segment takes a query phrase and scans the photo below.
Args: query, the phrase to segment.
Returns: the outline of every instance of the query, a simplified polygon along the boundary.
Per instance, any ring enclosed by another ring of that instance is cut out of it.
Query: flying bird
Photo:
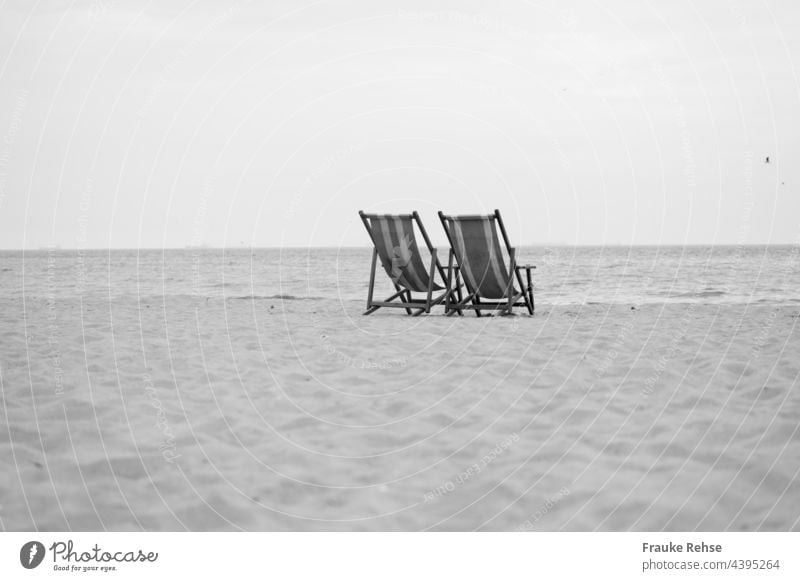
[[[768,155],[765,159],[765,163],[768,164],[770,163],[770,159]]]

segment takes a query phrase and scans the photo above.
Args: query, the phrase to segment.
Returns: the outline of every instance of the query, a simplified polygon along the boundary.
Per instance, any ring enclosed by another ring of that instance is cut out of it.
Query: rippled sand
[[[0,311],[2,400],[0,439],[0,522],[5,530],[176,530],[237,529],[260,530],[598,530],[800,530],[800,419],[798,309],[789,307],[680,305],[560,307],[541,305],[535,317],[474,318],[406,317],[395,311],[361,317],[361,303],[278,299],[228,300],[172,297],[167,299],[63,300],[5,300]]]

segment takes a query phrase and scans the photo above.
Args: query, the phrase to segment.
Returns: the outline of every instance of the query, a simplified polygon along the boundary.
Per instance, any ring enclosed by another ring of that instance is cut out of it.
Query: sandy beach
[[[680,304],[560,306],[537,304],[537,315],[490,318],[432,316],[412,318],[384,310],[362,318],[363,303],[349,300],[222,299],[185,296],[143,297],[63,299],[5,298],[0,310],[2,402],[0,441],[0,523],[4,530],[683,530],[800,530],[800,418],[798,308],[793,306]]]

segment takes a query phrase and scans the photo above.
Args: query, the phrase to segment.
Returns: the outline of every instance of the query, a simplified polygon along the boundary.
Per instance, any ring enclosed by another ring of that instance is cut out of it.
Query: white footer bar
[[[382,581],[525,579],[733,579],[800,580],[800,533],[1,533],[0,538],[0,579],[165,579],[186,578],[238,580],[244,579]]]

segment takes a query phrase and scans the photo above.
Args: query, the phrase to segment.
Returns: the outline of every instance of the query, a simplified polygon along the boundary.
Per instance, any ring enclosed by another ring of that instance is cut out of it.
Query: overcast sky
[[[108,0],[36,2],[6,1],[0,9],[0,248],[74,247],[293,246],[347,246],[368,244],[356,211],[401,212],[418,209],[437,242],[442,240],[435,212],[482,213],[500,207],[517,244],[680,244],[799,243],[800,231],[800,4],[794,0],[643,1],[429,2],[322,1],[318,2],[128,2]]]

